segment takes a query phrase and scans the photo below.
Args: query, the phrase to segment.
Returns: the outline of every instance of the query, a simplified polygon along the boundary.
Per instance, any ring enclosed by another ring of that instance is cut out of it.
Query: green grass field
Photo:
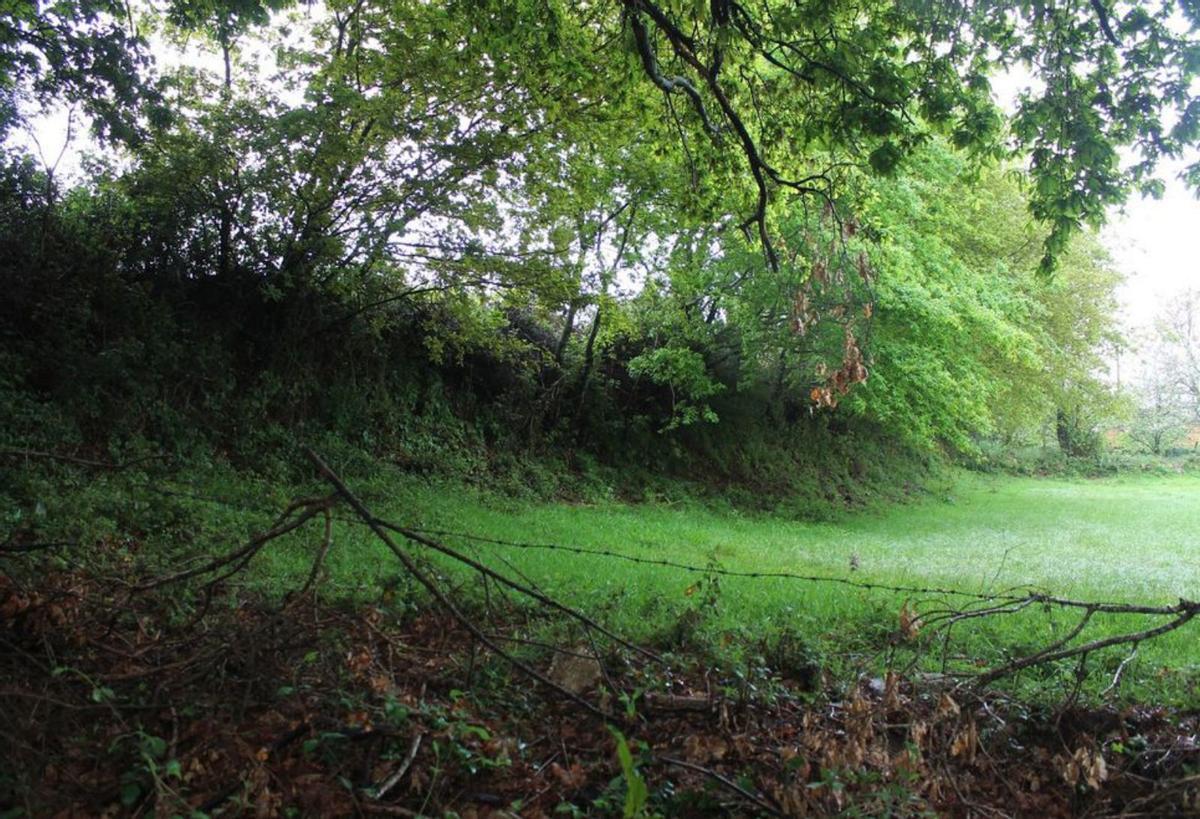
[[[379,478],[359,487],[381,516],[408,525],[459,531],[492,538],[608,549],[630,555],[747,571],[782,571],[911,586],[938,586],[973,592],[1025,587],[1082,599],[1164,603],[1200,597],[1200,478],[1184,476],[1081,480],[1024,479],[963,474],[940,497],[850,516],[837,523],[805,523],[686,505],[605,503],[593,505],[504,501],[461,488]],[[641,639],[660,639],[688,621],[699,636],[743,654],[785,632],[801,638],[836,665],[878,656],[897,629],[901,604],[936,607],[945,600],[934,595],[904,595],[786,579],[721,578],[717,595],[696,592],[697,574],[586,555],[467,543],[447,538],[500,570],[519,570],[542,588]],[[1200,679],[1200,624],[1194,624],[1142,647],[1126,678],[1125,692],[1134,696],[1196,702],[1195,686]],[[992,663],[1050,641],[1072,625],[1076,615],[1039,609],[958,627],[951,654],[960,669],[977,660]],[[339,523],[327,590],[372,598],[400,567],[362,528]],[[310,562],[316,531],[262,555],[259,575],[284,588],[301,583]],[[1089,663],[1100,689],[1127,651],[1119,648],[1096,654]],[[1021,683],[1048,686],[1074,676],[1074,664],[1050,674],[1025,674]],[[1143,626],[1141,620],[1097,620],[1084,636]]]

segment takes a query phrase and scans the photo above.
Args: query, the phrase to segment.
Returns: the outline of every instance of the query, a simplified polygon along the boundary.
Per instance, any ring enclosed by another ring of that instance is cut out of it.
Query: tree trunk
[[[555,359],[557,364],[561,368],[563,364],[563,358],[567,344],[573,329],[573,325],[576,313],[577,303],[573,298],[569,305],[565,320],[564,327],[555,351]]]
[[[232,266],[232,240],[233,218],[227,196],[218,188],[217,194],[220,198],[219,209],[219,228],[218,273],[221,281],[228,281]],[[232,95],[231,39],[226,31],[220,31],[219,38],[224,67],[224,84],[222,92],[222,100],[228,104]]]
[[[1056,429],[1057,437],[1061,450],[1068,455],[1073,455],[1072,436],[1071,429],[1068,420],[1067,414],[1063,409],[1059,408],[1056,415]]]
[[[602,300],[607,288],[607,281],[597,304],[597,310],[590,330],[585,349],[583,366],[578,389],[578,400],[575,415],[575,423],[577,431],[582,428],[582,417],[586,396],[587,387],[594,360],[594,347],[602,317]]]

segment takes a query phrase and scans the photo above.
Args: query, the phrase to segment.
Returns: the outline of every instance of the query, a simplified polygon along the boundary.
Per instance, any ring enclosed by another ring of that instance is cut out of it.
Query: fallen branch
[[[233,568],[218,580],[229,576],[242,568],[270,541],[294,531],[318,514],[327,513],[332,502],[331,498],[297,500],[288,506],[269,530],[256,536],[239,548],[204,565],[136,585],[131,590],[135,592],[144,592],[166,585],[209,573],[233,564]],[[291,517],[299,510],[304,510],[299,516]]]
[[[668,712],[690,712],[707,713],[715,711],[719,701],[708,696],[694,696],[666,694],[655,692],[648,692],[643,699],[647,708],[653,711]]]
[[[773,816],[784,816],[782,812],[761,797],[746,789],[719,773],[709,768],[693,763],[667,756],[658,756],[658,760],[666,764],[694,771],[703,774],[724,787],[738,794]]]
[[[1106,697],[1118,689],[1123,678],[1124,673],[1129,664],[1137,657],[1138,651],[1138,644],[1134,643],[1130,654],[1120,663],[1113,676],[1112,681],[1108,687],[1100,694],[1102,698]]]
[[[303,596],[315,585],[325,560],[332,545],[332,527],[333,519],[329,507],[323,510],[325,519],[324,536],[322,544],[314,561],[307,579],[304,585],[297,594],[298,598]]]
[[[477,640],[516,669],[602,719],[611,720],[613,716],[582,697],[557,684],[546,676],[506,651],[477,626],[472,620],[464,615],[440,587],[418,567],[414,559],[396,544],[389,532],[361,501],[353,494],[337,474],[310,448],[305,448],[305,453],[321,474],[338,492],[404,566],[405,570],[424,587],[443,608]]]
[[[1084,611],[1076,625],[1064,636],[1038,651],[975,677],[975,686],[982,686],[1027,667],[1077,656],[1115,645],[1135,643],[1167,633],[1183,625],[1200,613],[1200,603],[1184,599],[1170,605],[1078,600],[1020,588],[994,593],[966,592],[948,588],[907,586],[855,580],[847,577],[811,575],[782,571],[740,571],[627,554],[606,549],[563,544],[522,542],[484,537],[461,532],[435,529],[408,529],[381,522],[401,534],[465,562],[469,560],[443,544],[432,540],[431,536],[459,538],[472,543],[483,543],[527,550],[547,550],[612,559],[635,564],[668,568],[700,574],[751,579],[776,579],[846,586],[866,590],[964,599],[968,602],[962,607],[948,607],[921,614],[915,622],[930,632],[943,635],[945,654],[951,629],[961,622],[999,615],[1016,614],[1038,605]],[[1083,632],[1096,614],[1120,615],[1169,616],[1175,618],[1169,623],[1152,629],[1105,638],[1072,648],[1065,647]],[[509,581],[481,564],[469,561],[475,568],[512,585]],[[572,614],[579,614],[548,599],[548,604]],[[517,590],[536,596],[537,592],[516,585]]]
[[[397,770],[380,785],[374,794],[374,798],[378,800],[384,798],[400,781],[411,766],[421,746],[424,735],[419,733],[414,740],[404,760]]]
[[[1200,604],[1190,603],[1178,617],[1162,625],[1137,632],[1117,635],[1099,639],[1071,648],[1065,648],[1055,651],[1045,649],[979,675],[974,679],[974,688],[981,688],[996,680],[1035,665],[1050,663],[1113,646],[1140,642],[1158,637],[1177,629],[1193,619],[1200,613]],[[1066,639],[1055,642],[1055,646],[1063,645],[1079,632],[1078,627]]]
[[[148,455],[125,462],[114,462],[102,461],[65,454],[19,448],[0,448],[0,457],[51,460],[68,463],[93,469],[113,471],[122,471],[146,462],[156,460],[163,460],[170,457],[164,454]]]
[[[665,663],[657,654],[626,639],[579,611],[559,602],[537,590],[516,582],[466,555],[429,538],[417,531],[376,519],[374,523],[464,564],[484,575],[549,607],[566,614],[588,627],[601,633],[628,649],[636,652],[659,664]]]

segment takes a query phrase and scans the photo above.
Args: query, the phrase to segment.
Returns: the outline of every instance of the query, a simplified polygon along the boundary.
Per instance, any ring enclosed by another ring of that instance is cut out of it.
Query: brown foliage
[[[344,609],[297,597],[284,610],[245,598],[214,607],[201,623],[177,622],[158,591],[114,609],[117,598],[105,585],[80,573],[49,573],[34,587],[0,576],[0,733],[7,745],[7,775],[0,803],[25,806],[34,816],[161,814],[222,807],[232,815],[277,816],[294,807],[308,815],[433,814],[453,809],[464,816],[497,816],[519,799],[523,816],[550,816],[562,801],[588,811],[618,773],[612,739],[598,719],[566,701],[538,696],[519,678],[501,678],[480,689],[477,673],[491,659],[456,621],[430,613],[402,620],[385,604]],[[813,698],[782,680],[771,699],[722,699],[711,694],[710,670],[696,664],[667,678],[626,663],[616,684],[653,687],[656,695],[626,731],[632,743],[644,743],[643,769],[652,789],[669,781],[687,815],[757,815],[765,810],[720,784],[740,782],[781,816],[819,816],[846,809],[966,816],[988,810],[1007,815],[1069,816],[1087,810],[1113,810],[1140,799],[1161,812],[1186,804],[1187,786],[1160,786],[1199,761],[1195,721],[1160,712],[1080,712],[1065,715],[1053,729],[1008,711],[1002,701],[919,686],[896,675]],[[1114,744],[1138,735],[1145,745],[1136,755],[1114,753]],[[147,761],[144,736],[161,737],[165,751]],[[676,708],[651,704],[695,701],[711,707]],[[372,796],[394,778],[383,799]]]

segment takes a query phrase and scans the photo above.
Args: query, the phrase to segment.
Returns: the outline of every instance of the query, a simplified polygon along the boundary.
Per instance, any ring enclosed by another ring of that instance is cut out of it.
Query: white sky
[[[1119,293],[1126,326],[1131,329],[1150,325],[1161,305],[1173,295],[1187,288],[1200,288],[1200,202],[1173,174],[1168,180],[1166,195],[1160,200],[1136,199],[1126,205],[1124,214],[1115,213],[1101,235],[1120,269],[1128,278]]]
[[[1126,280],[1118,292],[1122,324],[1129,333],[1151,326],[1161,305],[1174,294],[1188,288],[1200,288],[1200,248],[1195,247],[1200,241],[1200,203],[1177,176],[1188,163],[1200,159],[1200,152],[1195,152],[1184,160],[1159,168],[1166,185],[1165,195],[1159,200],[1134,197],[1123,208],[1110,210],[1108,222],[1101,230],[1101,238]],[[993,93],[1000,106],[1011,113],[1016,111],[1018,94],[1025,88],[1037,88],[1041,81],[1026,67],[1017,63],[1006,73],[992,78]]]

